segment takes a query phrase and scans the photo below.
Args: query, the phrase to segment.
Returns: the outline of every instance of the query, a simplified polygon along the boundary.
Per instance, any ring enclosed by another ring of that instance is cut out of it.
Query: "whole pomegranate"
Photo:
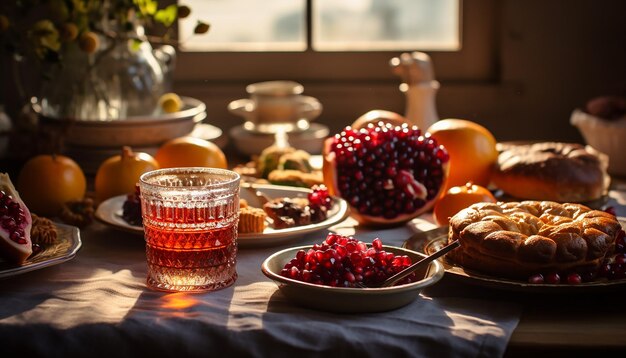
[[[96,201],[101,202],[111,197],[133,193],[135,190],[135,186],[142,174],[149,171],[158,169],[159,165],[155,159],[149,154],[141,152],[133,152],[130,147],[124,146],[120,154],[106,159],[99,167],[95,179],[95,185]]]
[[[346,200],[351,207],[351,213],[361,224],[377,226],[393,226],[406,222],[430,209],[444,186],[447,175],[449,157],[447,151],[426,133],[422,133],[417,127],[406,124],[398,126],[380,122],[376,124],[370,122],[366,127],[357,130],[347,127],[340,133],[326,140],[324,150],[324,180],[332,195],[340,196]]]
[[[22,264],[32,253],[32,245],[30,237],[32,222],[32,218],[29,210],[20,198],[8,175],[0,172],[0,253],[9,260],[18,264]]]

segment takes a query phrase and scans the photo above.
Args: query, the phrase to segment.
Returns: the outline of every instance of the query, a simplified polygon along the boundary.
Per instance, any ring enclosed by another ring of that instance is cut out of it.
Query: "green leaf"
[[[177,13],[178,9],[177,5],[171,5],[163,9],[159,10],[158,10],[154,16],[154,19],[167,27],[171,26],[174,21],[175,21],[177,17]]]
[[[130,47],[131,51],[135,51],[133,52],[139,51],[140,47],[143,42],[141,40],[137,39],[132,39],[131,42]]]
[[[158,1],[156,0],[134,0],[135,3],[143,15],[153,15],[157,12],[158,8]]]

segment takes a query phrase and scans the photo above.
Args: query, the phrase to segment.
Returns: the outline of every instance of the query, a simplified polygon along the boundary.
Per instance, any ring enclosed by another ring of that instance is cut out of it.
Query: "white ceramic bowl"
[[[432,262],[421,274],[425,278],[413,283],[384,288],[346,288],[332,287],[312,284],[284,277],[279,274],[285,264],[295,257],[299,250],[307,250],[313,246],[303,246],[287,249],[274,253],[262,263],[262,272],[276,283],[283,294],[289,299],[300,305],[310,308],[326,311],[342,313],[359,313],[388,311],[402,307],[410,303],[417,298],[421,290],[438,282],[444,275],[443,265],[437,261]],[[409,256],[413,262],[426,255],[409,250],[397,247],[384,246],[385,251]]]
[[[186,135],[192,132],[196,124],[200,122],[206,118],[206,106],[202,101],[188,97],[181,97],[183,104],[183,109],[175,113],[165,113],[156,115],[136,116],[120,120],[108,121],[90,121],[82,120],[68,121],[42,117],[42,125],[60,128],[66,131],[65,139],[67,144],[88,147],[118,147],[126,145],[137,147],[158,145],[170,139]]]
[[[579,109],[573,111],[570,119],[570,123],[578,128],[588,145],[609,156],[608,172],[613,175],[626,176],[626,116],[616,120],[610,121],[589,114]]]

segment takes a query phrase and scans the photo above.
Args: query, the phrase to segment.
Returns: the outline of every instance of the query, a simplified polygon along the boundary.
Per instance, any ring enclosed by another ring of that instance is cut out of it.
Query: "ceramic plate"
[[[96,210],[95,217],[102,222],[117,229],[141,235],[143,235],[143,227],[139,226],[131,225],[122,218],[122,206],[126,199],[126,195],[120,195],[108,199],[102,202]]]
[[[270,227],[266,227],[263,233],[253,234],[239,234],[238,241],[240,248],[267,246],[277,245],[296,240],[306,234],[325,229],[338,223],[346,218],[348,214],[348,204],[342,199],[338,198],[334,198],[334,203],[326,220],[315,224],[306,225],[283,229],[274,229]],[[123,195],[111,198],[101,203],[97,209],[95,215],[98,219],[106,224],[121,230],[143,235],[143,227],[131,225],[122,219],[122,206],[127,197]],[[310,190],[308,189],[284,186],[268,185],[255,185],[253,187],[270,198],[285,197],[305,197]],[[256,207],[262,207],[261,200],[254,195],[254,191],[242,188],[241,193],[241,198],[247,200],[250,205]]]
[[[0,259],[0,278],[4,278],[32,271],[62,263],[71,260],[76,254],[81,247],[80,231],[77,227],[55,223],[57,227],[59,242],[53,245],[49,245],[37,254],[28,258],[23,265],[19,266],[7,262]]]
[[[263,273],[275,282],[282,293],[289,299],[296,303],[305,307],[326,311],[344,313],[382,312],[402,307],[412,302],[423,289],[434,284],[442,278],[444,274],[443,265],[437,261],[432,262],[424,271],[416,273],[424,279],[408,284],[382,288],[343,288],[317,285],[303,282],[284,277],[280,275],[281,268],[294,257],[299,250],[307,250],[313,246],[302,246],[287,249],[274,253],[263,262],[261,268]],[[388,246],[384,246],[385,251],[403,255],[408,255],[414,262],[425,255],[406,249]]]
[[[592,292],[617,291],[626,289],[626,279],[614,280],[598,280],[575,285],[567,284],[532,284],[527,282],[491,276],[467,269],[465,269],[445,257],[440,260],[450,277],[466,283],[497,289],[530,293],[547,293],[556,294]],[[444,226],[429,231],[417,233],[403,244],[404,248],[430,254],[438,250],[447,243],[448,227]],[[626,218],[619,219],[623,226],[626,222]]]

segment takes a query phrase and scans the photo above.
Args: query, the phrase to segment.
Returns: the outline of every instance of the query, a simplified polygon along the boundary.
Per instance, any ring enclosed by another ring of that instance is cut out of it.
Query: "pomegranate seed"
[[[38,244],[37,243],[33,243],[32,246],[32,252],[31,257],[38,254],[42,251],[42,247]]]
[[[625,234],[624,230],[620,230],[616,239],[615,244],[615,251],[619,253],[624,253],[625,251],[626,243]]]
[[[617,263],[612,265],[612,269],[609,278],[615,279],[619,279],[626,278],[626,265]]]
[[[544,282],[544,276],[540,274],[536,274],[529,277],[528,282],[532,284],[543,284]]]
[[[592,272],[586,272],[581,275],[583,283],[584,282],[590,282],[594,280],[595,278],[595,274]]]
[[[626,253],[620,253],[615,256],[615,260],[614,262],[618,264],[626,264]]]
[[[582,283],[582,277],[577,273],[570,273],[567,277],[567,283],[570,284],[578,284]]]
[[[303,250],[299,250],[296,255],[296,258],[298,262],[300,262],[304,263],[305,261],[306,256],[306,252]]]
[[[561,279],[559,274],[554,272],[551,273],[548,273],[545,277],[545,278],[546,283],[553,284],[559,284]]]
[[[605,264],[601,265],[598,272],[598,276],[603,277],[607,277],[610,273],[612,269],[612,268],[610,264]]]
[[[605,208],[604,211],[614,216],[616,216],[616,211],[614,207],[613,206],[609,206]]]
[[[2,221],[1,225],[8,231],[13,231],[16,227],[17,225],[14,219],[9,217],[5,217]]]
[[[380,239],[378,238],[377,238],[372,241],[372,246],[373,246],[375,250],[379,251],[382,250],[382,243]]]

